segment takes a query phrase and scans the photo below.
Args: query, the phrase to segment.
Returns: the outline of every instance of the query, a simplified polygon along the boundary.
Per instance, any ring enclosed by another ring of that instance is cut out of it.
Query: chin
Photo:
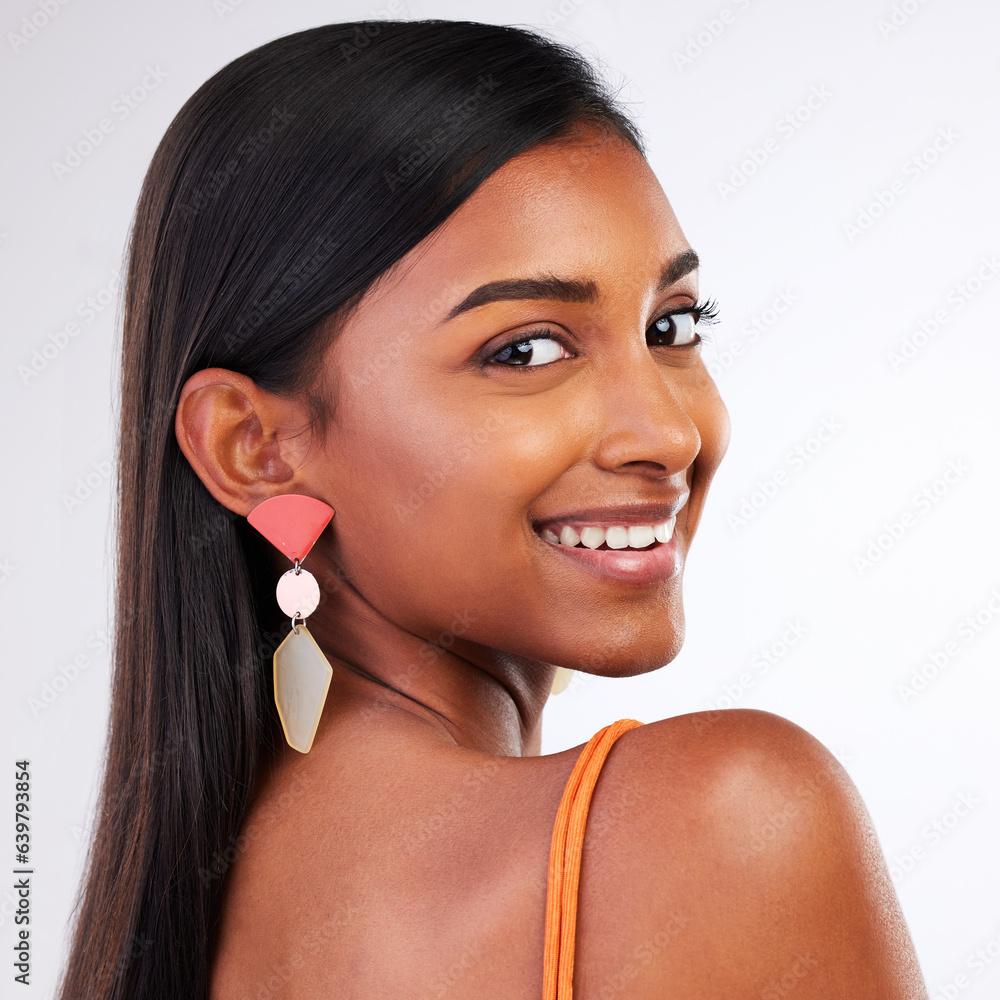
[[[682,649],[684,636],[683,628],[672,627],[668,632],[657,634],[654,641],[607,643],[602,647],[595,647],[578,658],[576,662],[564,662],[562,666],[597,676],[610,677],[630,677],[652,672],[671,662]]]

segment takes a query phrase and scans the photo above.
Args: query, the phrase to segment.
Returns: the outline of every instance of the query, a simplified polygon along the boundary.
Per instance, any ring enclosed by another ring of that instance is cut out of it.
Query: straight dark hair
[[[157,148],[141,190],[130,243],[125,296],[117,473],[117,565],[111,713],[94,838],[74,916],[71,950],[58,993],[60,1000],[207,998],[213,947],[227,869],[238,850],[241,826],[259,770],[282,738],[269,684],[271,652],[288,627],[276,605],[266,541],[212,497],[184,458],[173,432],[180,387],[196,370],[216,366],[237,370],[271,392],[302,395],[317,421],[333,416],[336,386],[315,387],[316,363],[344,318],[377,279],[441,223],[498,167],[535,144],[560,140],[587,123],[643,149],[641,137],[586,58],[529,30],[469,21],[366,21],[321,26],[275,40],[227,64],[186,101]]]

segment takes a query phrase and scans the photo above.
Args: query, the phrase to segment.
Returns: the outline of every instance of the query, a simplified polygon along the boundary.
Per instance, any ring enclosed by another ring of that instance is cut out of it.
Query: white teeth
[[[642,526],[630,526],[627,532],[629,548],[643,548],[653,543],[655,539],[655,532],[653,527],[644,525]]]
[[[612,549],[622,549],[628,547],[629,543],[629,530],[622,526],[613,526],[607,528],[605,532],[607,545]]]
[[[676,519],[676,515],[664,523],[656,525],[653,530],[655,539],[662,543],[668,542],[672,537]]]
[[[638,549],[645,549],[657,542],[665,543],[670,541],[674,532],[676,517],[672,517],[662,523],[654,525],[612,526],[605,528],[594,526],[584,527],[578,531],[569,525],[564,525],[557,535],[555,531],[547,527],[540,530],[541,537],[548,542],[574,547],[580,544],[591,549],[596,549],[606,542],[608,549],[619,550],[627,548]]]
[[[570,526],[566,525],[561,530],[558,541],[563,545],[570,546],[576,546],[580,540],[580,535]]]

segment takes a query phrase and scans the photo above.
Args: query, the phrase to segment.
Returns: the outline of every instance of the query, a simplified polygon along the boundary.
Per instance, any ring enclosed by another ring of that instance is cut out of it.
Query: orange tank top
[[[621,719],[599,730],[584,747],[567,782],[556,816],[551,844],[548,875],[543,974],[543,1000],[572,1000],[577,900],[585,825],[591,797],[602,766],[614,742],[625,732],[643,724],[635,719]]]

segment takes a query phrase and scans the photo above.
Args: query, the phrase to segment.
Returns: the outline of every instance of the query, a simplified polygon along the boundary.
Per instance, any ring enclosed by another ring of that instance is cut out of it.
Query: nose
[[[594,461],[600,468],[617,473],[634,473],[650,479],[662,479],[682,473],[692,465],[702,446],[701,435],[685,404],[685,370],[671,367],[668,361],[659,361],[645,344],[604,367],[600,375],[597,395],[599,436],[594,453]]]

